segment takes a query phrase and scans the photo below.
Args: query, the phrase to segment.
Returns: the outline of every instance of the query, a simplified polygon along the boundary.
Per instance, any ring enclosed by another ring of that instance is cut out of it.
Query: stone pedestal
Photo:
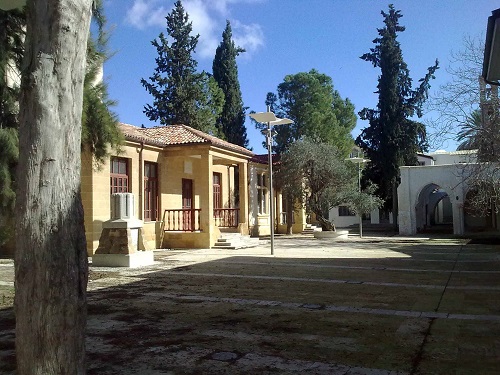
[[[134,214],[134,198],[133,194],[127,193],[112,194],[112,209],[111,220],[104,222],[98,247],[92,258],[92,264],[95,266],[126,267],[137,267],[152,264],[154,261],[153,252],[148,249],[144,240],[143,225],[142,221],[135,219]]]
[[[348,235],[349,231],[347,230],[338,230],[334,231],[315,231],[313,235],[314,235],[315,238],[320,239],[348,239]]]
[[[99,267],[128,267],[132,268],[150,265],[154,263],[154,256],[153,251],[141,251],[131,254],[95,254],[92,258],[92,266]]]

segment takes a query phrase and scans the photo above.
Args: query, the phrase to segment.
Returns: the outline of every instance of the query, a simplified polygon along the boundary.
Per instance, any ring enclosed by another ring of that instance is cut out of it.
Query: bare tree
[[[480,104],[481,108],[479,122],[478,126],[470,125],[469,130],[475,130],[474,138],[477,146],[477,159],[479,163],[471,165],[469,169],[469,184],[470,188],[468,193],[466,209],[472,215],[487,217],[492,228],[498,228],[499,224],[500,215],[500,102],[498,94],[498,86],[494,85],[488,85],[483,78],[479,78],[480,96]]]
[[[464,36],[462,48],[457,51],[451,51],[448,64],[446,70],[450,77],[449,81],[440,86],[439,90],[431,95],[427,103],[427,110],[436,113],[436,117],[425,122],[428,129],[428,140],[432,148],[437,148],[448,140],[456,140],[461,129],[469,123],[473,112],[479,109],[480,101],[480,89],[478,81],[482,71],[484,48],[484,35],[474,36]]]
[[[92,0],[29,0],[27,4],[27,25],[26,48],[22,70],[20,109],[20,153],[17,178],[18,186],[16,207],[17,219],[15,270],[16,353],[18,374],[85,374],[86,291],[88,270],[80,187],[80,146],[83,85]]]

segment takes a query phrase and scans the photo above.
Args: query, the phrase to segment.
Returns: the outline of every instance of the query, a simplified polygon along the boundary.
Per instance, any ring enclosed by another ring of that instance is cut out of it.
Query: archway
[[[453,233],[453,218],[452,205],[448,193],[438,185],[434,183],[430,183],[423,188],[420,192],[415,206],[416,224],[417,232],[428,232]]]

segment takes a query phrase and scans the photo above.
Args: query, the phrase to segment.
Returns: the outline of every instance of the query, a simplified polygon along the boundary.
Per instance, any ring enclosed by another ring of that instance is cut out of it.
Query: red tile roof
[[[204,144],[208,144],[228,150],[237,152],[249,156],[254,156],[253,152],[243,147],[228,142],[198,130],[185,125],[177,125],[159,126],[151,128],[140,128],[132,125],[120,123],[120,128],[127,140],[143,142],[154,146],[165,147],[175,145]]]
[[[257,154],[252,157],[251,161],[256,163],[265,164],[267,165],[269,161],[269,159],[268,154]],[[279,165],[280,163],[280,156],[276,154],[274,154],[272,155],[273,161],[273,165]]]

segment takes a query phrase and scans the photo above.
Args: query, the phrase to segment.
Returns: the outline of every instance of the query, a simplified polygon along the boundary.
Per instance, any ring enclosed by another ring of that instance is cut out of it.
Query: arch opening
[[[431,182],[420,191],[415,208],[417,233],[425,233],[432,232],[452,234],[453,232],[453,218],[452,205],[448,193],[438,185]]]

